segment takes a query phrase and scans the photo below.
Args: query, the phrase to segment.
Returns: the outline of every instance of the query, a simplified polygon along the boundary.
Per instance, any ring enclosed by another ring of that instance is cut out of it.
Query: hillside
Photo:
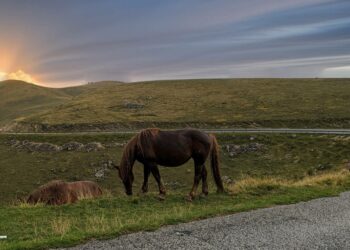
[[[25,117],[33,115],[39,115],[40,113],[51,112],[51,110],[61,104],[69,103],[74,97],[78,96],[87,91],[119,83],[121,82],[99,82],[75,87],[61,88],[48,88],[17,80],[8,80],[0,82],[0,125],[8,124],[16,120],[23,120]]]
[[[71,96],[65,93],[58,89],[46,88],[20,81],[14,80],[8,80],[0,82],[0,124],[4,124],[16,119],[22,118],[31,114],[36,114],[42,112],[60,104],[67,102],[71,100]]]
[[[21,117],[22,124],[45,124],[45,129],[52,130],[67,130],[105,129],[128,128],[149,126],[172,127],[194,126],[209,127],[239,126],[294,127],[350,127],[350,79],[207,79],[203,80],[181,80],[159,81],[119,84],[104,82],[75,87],[60,89],[48,89],[36,87],[48,94],[36,94],[27,98],[18,98],[29,93],[26,89],[33,86],[19,87],[12,93],[15,110],[5,121]],[[1,110],[7,110],[1,102]],[[2,95],[8,95],[5,91],[0,91]],[[16,94],[20,90],[25,94]]]
[[[148,125],[154,123],[171,123],[184,124],[188,123],[215,124],[219,125],[242,123],[275,126],[291,125],[304,126],[300,123],[306,123],[314,121],[328,123],[324,120],[330,120],[335,123],[342,123],[350,120],[350,80],[335,79],[228,79],[222,80],[195,80],[159,81],[105,86],[83,93],[79,97],[48,112],[32,116],[25,121],[49,124],[64,124],[133,123],[142,122]]]

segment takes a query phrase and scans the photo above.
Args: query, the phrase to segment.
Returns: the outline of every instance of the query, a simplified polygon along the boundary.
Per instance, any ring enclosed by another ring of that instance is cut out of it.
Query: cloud
[[[23,39],[23,48],[18,54],[18,61],[11,63],[10,70],[0,65],[6,72],[21,67],[31,72],[45,84],[75,84],[83,79],[87,81],[110,79],[126,81],[179,78],[228,77],[313,77],[320,76],[325,69],[350,65],[341,55],[347,55],[350,44],[350,2],[342,0],[265,0],[238,1],[227,0],[209,1],[195,0],[161,1],[151,0],[129,1],[44,1],[39,0],[25,8],[16,0],[8,1],[0,2],[0,32],[9,26],[25,30],[34,30],[36,35],[26,34],[30,39]],[[9,5],[18,5],[19,10],[14,21],[11,16],[12,11]]]
[[[350,65],[346,66],[336,67],[333,67],[324,69],[322,73],[321,74],[322,77],[336,78],[338,77],[342,78],[346,78],[350,77]]]
[[[18,70],[18,71],[7,74],[5,76],[6,79],[17,80],[19,80],[31,83],[36,83],[36,80],[30,75],[21,70]]]

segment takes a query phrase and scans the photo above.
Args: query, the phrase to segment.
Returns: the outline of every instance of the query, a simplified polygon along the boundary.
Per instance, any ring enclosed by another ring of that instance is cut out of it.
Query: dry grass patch
[[[111,227],[110,223],[111,219],[112,218],[106,219],[105,215],[101,214],[103,215],[95,215],[87,218],[86,221],[85,227],[85,231],[91,233],[103,233],[109,231],[110,231]]]
[[[291,187],[314,186],[319,186],[326,185],[330,186],[343,184],[347,180],[349,179],[350,173],[348,170],[343,169],[336,172],[330,172],[313,176],[309,176],[297,181],[288,180],[284,179],[271,177],[265,178],[254,178],[250,177],[241,180],[232,185],[228,185],[228,191],[234,194],[248,192],[253,189],[269,190],[268,191],[276,189],[283,187]]]
[[[54,234],[61,236],[61,238],[65,236],[68,233],[72,226],[72,219],[63,217],[59,216],[61,217],[55,218],[51,221],[51,228]]]

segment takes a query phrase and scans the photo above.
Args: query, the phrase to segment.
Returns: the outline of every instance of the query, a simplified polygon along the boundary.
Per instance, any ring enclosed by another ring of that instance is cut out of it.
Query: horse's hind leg
[[[158,165],[155,165],[151,166],[151,171],[154,177],[157,182],[159,188],[160,198],[162,198],[163,200],[165,193],[166,195],[166,190],[164,185],[161,179],[161,178],[158,167],[156,166]]]
[[[195,163],[195,169],[194,182],[190,193],[188,199],[190,201],[195,197],[196,191],[197,189],[202,176],[202,174],[203,164],[199,164]]]
[[[144,166],[144,180],[141,191],[143,192],[141,193],[147,193],[148,191],[148,180],[151,170],[151,168],[149,166],[145,165]]]
[[[205,165],[203,165],[202,170],[202,192],[204,196],[207,196],[208,194],[208,190],[207,175],[207,171]]]

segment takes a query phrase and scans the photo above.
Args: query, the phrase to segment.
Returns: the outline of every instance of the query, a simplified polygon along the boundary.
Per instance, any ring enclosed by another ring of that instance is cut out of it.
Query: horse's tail
[[[213,175],[217,188],[217,192],[224,192],[224,189],[221,177],[219,165],[219,146],[215,136],[216,135],[210,134],[211,142],[211,167]]]

